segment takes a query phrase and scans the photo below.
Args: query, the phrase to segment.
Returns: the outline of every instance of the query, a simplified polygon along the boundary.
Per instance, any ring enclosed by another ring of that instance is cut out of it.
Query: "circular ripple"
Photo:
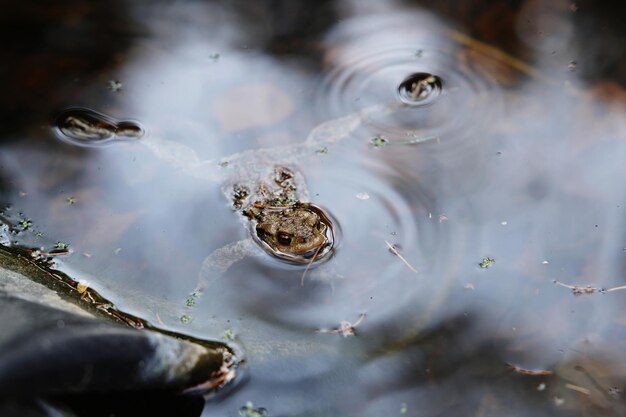
[[[107,144],[114,140],[124,140],[141,138],[145,132],[142,126],[135,122],[131,121],[118,121],[111,117],[101,113],[85,108],[70,108],[61,112],[56,118],[54,124],[56,128],[57,136],[64,141],[73,145],[93,147]]]
[[[437,76],[432,74],[419,72],[421,73],[412,74],[401,82],[398,88],[398,96],[401,102],[409,106],[418,106],[427,104],[433,101],[440,95],[442,88],[442,80]]]
[[[316,102],[318,112],[323,113],[323,118],[331,118],[351,113],[376,105],[388,103],[398,106],[393,112],[378,115],[374,114],[367,119],[367,128],[375,135],[382,135],[391,142],[417,142],[436,139],[442,143],[453,142],[485,127],[502,106],[501,90],[488,71],[484,71],[486,61],[493,62],[494,58],[482,55],[477,51],[471,51],[447,38],[447,33],[439,28],[439,38],[433,34],[428,38],[415,35],[415,42],[395,41],[395,36],[387,36],[386,32],[396,34],[402,30],[402,25],[391,24],[377,28],[375,36],[353,39],[334,49],[330,61],[330,68],[321,82]]]

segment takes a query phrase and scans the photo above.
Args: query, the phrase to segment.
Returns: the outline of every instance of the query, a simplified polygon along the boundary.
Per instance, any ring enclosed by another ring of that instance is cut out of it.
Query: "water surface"
[[[73,1],[56,9],[25,2],[15,14],[23,36],[5,53],[17,64],[1,71],[20,91],[0,99],[6,127],[0,142],[0,177],[3,218],[13,231],[0,230],[0,243],[54,249],[60,242],[69,245],[70,255],[55,257],[56,267],[95,288],[120,308],[167,329],[202,338],[231,339],[243,349],[247,360],[235,389],[208,399],[204,415],[236,415],[248,400],[273,416],[481,416],[624,415],[624,291],[594,291],[624,285],[626,116],[624,62],[618,28],[608,14],[589,3],[539,6],[534,2],[513,2],[507,7],[475,2],[463,14],[440,5],[433,9],[410,2],[322,2],[314,9],[281,1],[273,6],[215,2],[155,3],[118,2],[109,6]],[[250,235],[221,192],[222,185],[237,179],[237,169],[218,170],[220,162],[248,150],[247,158],[275,156],[278,163],[319,124],[379,105],[394,111],[373,112],[344,137],[297,153],[290,160],[306,179],[311,200],[328,210],[341,228],[341,239],[331,259],[307,272],[264,254],[237,262],[199,296],[193,295],[204,258],[217,249]],[[78,107],[105,121],[102,133],[92,138],[58,123],[58,114]],[[180,146],[174,163],[146,144],[160,141]],[[197,161],[212,161],[216,175],[192,170]],[[578,297],[565,285],[592,286]]]

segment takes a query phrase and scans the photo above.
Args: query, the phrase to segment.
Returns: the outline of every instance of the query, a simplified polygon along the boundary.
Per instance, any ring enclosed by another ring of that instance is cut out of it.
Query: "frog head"
[[[263,209],[256,217],[257,221],[255,227],[256,236],[267,251],[280,258],[297,263],[308,263],[313,259],[318,260],[327,255],[332,249],[334,242],[334,236],[331,221],[321,209],[310,204],[299,204],[286,208]]]

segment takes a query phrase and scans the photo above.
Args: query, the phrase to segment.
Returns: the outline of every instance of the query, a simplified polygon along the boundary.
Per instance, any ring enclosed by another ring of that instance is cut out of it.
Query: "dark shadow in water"
[[[510,362],[517,341],[505,337],[489,341],[482,338],[479,320],[470,319],[471,313],[450,318],[436,326],[414,334],[398,343],[397,335],[403,332],[402,325],[392,326],[385,324],[368,330],[371,338],[378,339],[376,349],[368,353],[367,363],[378,363],[378,378],[372,379],[363,387],[369,400],[368,404],[388,404],[399,392],[408,401],[404,404],[408,410],[420,410],[418,415],[445,416],[507,415],[520,417],[561,415],[584,416],[593,415],[622,416],[626,409],[620,399],[626,378],[620,352],[586,341],[564,352],[561,361],[546,369],[526,369]],[[362,409],[369,416],[372,409]]]
[[[562,20],[573,22],[574,29],[572,42],[577,55],[572,55],[570,60],[576,63],[577,73],[580,77],[589,81],[613,81],[626,86],[626,50],[623,46],[623,41],[626,37],[626,27],[623,23],[626,12],[626,3],[619,0],[608,0],[598,1],[590,0],[551,2],[536,2],[528,0],[509,0],[501,1],[479,0],[464,2],[453,0],[434,1],[428,0],[404,0],[405,3],[433,10],[447,19],[457,22],[456,29],[467,33],[477,39],[499,48],[515,56],[532,64],[533,56],[529,48],[520,41],[520,32],[528,32],[540,38],[557,34],[561,29]],[[563,53],[562,49],[548,52],[554,55]]]
[[[316,49],[321,53],[316,44],[322,34],[338,20],[337,2],[332,0],[323,0],[312,2],[295,2],[288,0],[267,0],[251,2],[245,0],[227,1],[221,0],[220,3],[232,9],[242,21],[242,27],[249,30],[247,38],[250,46],[264,49],[267,53],[286,57],[295,55],[303,58],[315,56]]]
[[[68,396],[56,399],[64,404],[79,416],[108,417],[112,415],[119,417],[132,417],[141,415],[150,416],[168,416],[195,417],[200,415],[204,406],[204,399],[200,396],[182,396],[164,392],[155,391],[155,392],[128,393],[118,394],[113,393],[93,394],[77,396]]]
[[[49,118],[51,109],[63,103],[70,103],[83,86],[88,85],[94,80],[103,85],[102,94],[110,93],[106,90],[106,73],[124,62],[124,53],[132,44],[132,39],[143,34],[141,23],[128,19],[127,2],[120,0],[88,2],[81,0],[71,0],[60,2],[15,1],[2,1],[0,8],[4,11],[0,20],[0,39],[4,40],[0,57],[0,88],[2,92],[0,103],[0,123],[3,127],[0,137],[4,138],[25,129],[39,129]]]
[[[583,78],[595,81],[612,80],[626,87],[626,49],[623,44],[626,37],[626,26],[623,21],[626,16],[626,3],[619,0],[605,0],[601,1],[587,0],[582,0],[574,3],[578,8],[578,12],[574,13],[573,19],[576,25],[575,37],[580,53],[578,60],[580,64],[580,74]]]

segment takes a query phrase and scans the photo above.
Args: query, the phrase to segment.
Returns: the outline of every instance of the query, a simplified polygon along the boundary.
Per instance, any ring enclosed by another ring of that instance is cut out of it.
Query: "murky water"
[[[624,285],[625,258],[626,100],[622,29],[613,16],[625,12],[617,3],[611,13],[591,3],[513,2],[507,7],[476,2],[462,11],[418,6],[410,2],[322,2],[314,9],[285,2],[251,6],[246,2],[137,3],[120,1],[107,6],[71,1],[54,9],[24,2],[14,14],[21,35],[5,54],[4,79],[9,81],[2,102],[3,131],[0,146],[0,180],[5,228],[0,229],[0,243],[70,252],[54,258],[58,269],[89,284],[122,309],[167,329],[202,338],[231,339],[243,349],[247,360],[235,388],[208,399],[204,415],[236,416],[249,400],[272,416],[480,416],[623,415],[626,384],[624,290],[605,291]],[[258,249],[212,278],[201,294],[195,293],[207,257],[217,249],[250,237],[248,223],[231,206],[222,189],[239,180],[261,181],[263,169],[283,163],[299,169],[312,202],[330,213],[340,235],[330,257],[318,265],[291,265]]]

